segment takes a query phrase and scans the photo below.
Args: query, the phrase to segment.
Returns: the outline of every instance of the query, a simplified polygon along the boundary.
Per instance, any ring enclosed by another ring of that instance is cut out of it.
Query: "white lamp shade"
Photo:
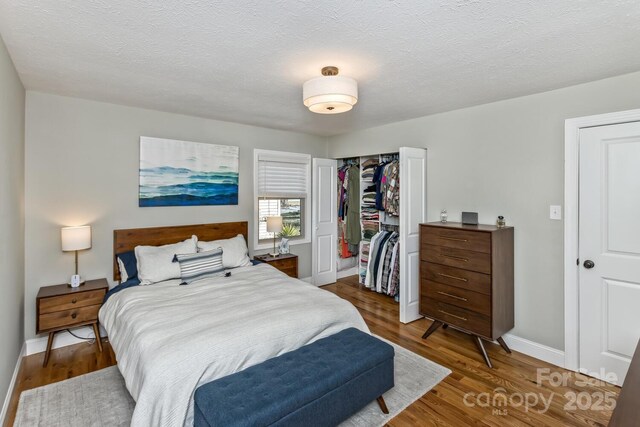
[[[62,251],[71,251],[82,250],[91,248],[91,226],[79,226],[77,227],[65,227],[61,229],[61,233]]]
[[[358,90],[357,81],[351,77],[337,76],[323,76],[312,79],[304,83],[303,88],[303,99],[304,105],[308,107],[310,111],[322,114],[333,114],[345,112],[351,110],[358,100]]]
[[[266,222],[267,232],[274,233],[278,233],[282,231],[283,225],[283,220],[281,216],[269,216],[271,217],[266,217]]]

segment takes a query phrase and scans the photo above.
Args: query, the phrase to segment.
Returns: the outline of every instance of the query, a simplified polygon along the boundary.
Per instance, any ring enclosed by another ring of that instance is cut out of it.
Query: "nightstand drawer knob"
[[[72,301],[72,305],[73,304],[77,303],[77,299],[74,298]]]
[[[72,319],[75,319],[77,317],[77,313],[72,313],[71,316]]]

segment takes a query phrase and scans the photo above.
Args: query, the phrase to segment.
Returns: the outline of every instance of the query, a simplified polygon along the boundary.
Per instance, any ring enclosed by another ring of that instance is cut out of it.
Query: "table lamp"
[[[276,240],[277,234],[281,232],[283,228],[283,221],[282,216],[270,216],[266,218],[266,222],[267,232],[273,233],[273,253],[270,253],[271,256],[276,257],[280,255],[276,250]]]
[[[70,287],[78,287],[84,283],[78,273],[78,251],[92,248],[91,247],[91,226],[79,226],[77,227],[65,227],[61,229],[61,233],[62,251],[66,252],[71,251],[75,251],[75,274],[71,276]]]

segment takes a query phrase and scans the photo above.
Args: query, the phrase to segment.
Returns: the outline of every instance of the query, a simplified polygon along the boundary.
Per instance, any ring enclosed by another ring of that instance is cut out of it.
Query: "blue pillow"
[[[135,251],[129,251],[116,255],[118,261],[119,270],[120,268],[121,280],[122,282],[138,278],[137,264],[137,260],[135,255]],[[123,273],[122,268],[124,267],[126,274],[126,278]]]
[[[108,291],[103,300],[103,304],[114,294],[131,287],[138,286],[140,283],[139,279],[135,278],[126,281],[116,286]]]

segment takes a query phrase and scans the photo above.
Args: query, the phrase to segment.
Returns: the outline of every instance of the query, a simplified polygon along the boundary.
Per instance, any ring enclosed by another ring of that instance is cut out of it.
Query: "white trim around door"
[[[564,291],[565,331],[565,364],[564,368],[575,371],[579,371],[579,309],[578,266],[577,261],[579,256],[578,247],[579,217],[579,141],[580,129],[592,127],[610,125],[640,121],[640,109],[568,119],[565,122],[565,169],[564,198],[565,212],[564,235]]]

